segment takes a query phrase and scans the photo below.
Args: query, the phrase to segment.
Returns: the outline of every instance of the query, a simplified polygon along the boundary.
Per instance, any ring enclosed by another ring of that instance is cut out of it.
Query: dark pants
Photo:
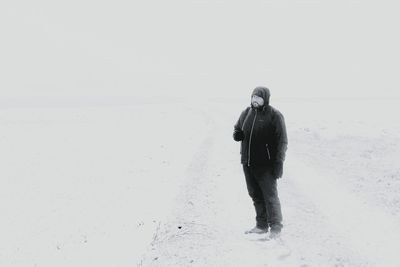
[[[254,167],[243,164],[243,168],[246,180],[248,192],[253,201],[256,213],[256,220],[257,226],[262,228],[271,227],[271,230],[276,230],[280,231],[282,227],[282,217],[280,201],[278,196],[276,179],[271,176],[271,171],[269,167]]]

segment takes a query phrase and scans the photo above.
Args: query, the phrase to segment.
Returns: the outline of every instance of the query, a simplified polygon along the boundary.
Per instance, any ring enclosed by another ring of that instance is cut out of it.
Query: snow
[[[182,177],[182,171],[197,139],[203,135],[202,125],[204,117],[189,109],[160,104],[154,104],[119,107],[103,107],[4,109],[0,110],[1,130],[1,177],[0,191],[2,218],[0,225],[0,266],[91,266],[132,266],[150,240],[158,221],[165,216]],[[185,111],[189,112],[193,121],[186,121]]]
[[[254,209],[247,193],[239,155],[239,144],[232,140],[233,126],[248,100],[215,100],[192,102],[163,100],[104,103],[69,105],[7,106],[0,109],[0,209],[2,213],[0,224],[0,266],[7,266],[400,266],[396,248],[400,240],[400,171],[397,161],[400,155],[400,123],[396,118],[400,99],[338,99],[272,99],[271,103],[284,114],[288,131],[289,144],[284,176],[278,183],[284,219],[284,228],[280,238],[268,240],[267,235],[245,235],[244,231],[254,226]]]

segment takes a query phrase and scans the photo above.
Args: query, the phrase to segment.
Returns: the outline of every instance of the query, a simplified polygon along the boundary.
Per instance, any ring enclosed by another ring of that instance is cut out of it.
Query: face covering
[[[256,95],[253,95],[252,98],[252,105],[256,108],[262,107],[264,104],[264,100],[263,98]]]

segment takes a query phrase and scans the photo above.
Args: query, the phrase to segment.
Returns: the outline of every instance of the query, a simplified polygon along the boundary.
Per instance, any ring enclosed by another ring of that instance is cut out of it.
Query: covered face
[[[264,87],[257,87],[252,91],[251,102],[252,106],[258,108],[269,104],[270,92],[268,88]]]
[[[251,102],[254,107],[258,108],[263,106],[264,104],[264,99],[261,97],[256,95],[252,95],[252,97]]]

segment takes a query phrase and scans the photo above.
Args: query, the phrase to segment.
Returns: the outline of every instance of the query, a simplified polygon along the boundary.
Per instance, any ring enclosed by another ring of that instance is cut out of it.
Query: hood
[[[263,98],[264,100],[264,106],[268,106],[269,105],[270,93],[269,89],[267,87],[263,87],[259,86],[260,87],[256,87],[253,91],[251,96],[256,95]]]

